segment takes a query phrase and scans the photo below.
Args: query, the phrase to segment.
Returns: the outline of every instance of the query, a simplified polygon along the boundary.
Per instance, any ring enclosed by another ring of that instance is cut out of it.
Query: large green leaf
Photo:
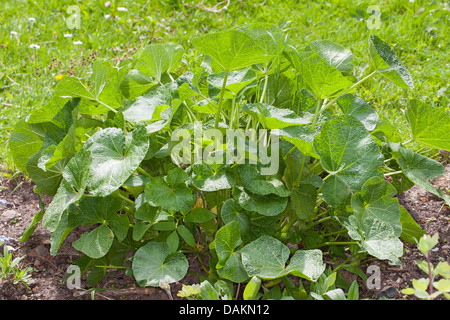
[[[322,191],[325,200],[329,205],[336,206],[340,205],[362,186],[366,180],[373,176],[382,177],[383,173],[380,167],[384,165],[383,160],[384,158],[379,147],[361,122],[352,116],[343,115],[345,116],[339,116],[325,123],[320,134],[314,140],[314,147],[317,153],[320,157],[322,166],[330,175],[324,183]]]
[[[286,187],[279,177],[271,175],[262,175],[259,170],[257,166],[248,164],[244,164],[240,166],[239,165],[238,169],[241,180],[245,189],[255,194],[262,195],[274,194],[281,197],[286,197],[290,195],[290,191]]]
[[[409,101],[405,114],[408,122],[411,128],[413,139],[420,143],[430,146],[434,148],[438,148],[450,151],[450,116],[444,108],[440,108],[429,105],[419,100],[414,99],[414,100]]]
[[[353,65],[352,61],[353,57],[351,52],[347,49],[338,44],[328,40],[317,40],[312,42],[308,44],[309,49],[315,51],[331,66],[332,66],[344,74],[350,74],[353,69]]]
[[[230,71],[227,76],[227,80],[225,88],[231,91],[235,95],[246,86],[252,82],[256,81],[257,77],[256,73],[252,69],[249,68],[241,70],[235,71]],[[210,74],[207,78],[208,83],[220,89],[223,85],[225,74],[225,72],[215,74]]]
[[[406,176],[415,184],[431,193],[443,198],[446,202],[450,204],[450,196],[443,193],[440,189],[436,189],[429,181],[435,178],[441,176],[445,173],[445,169],[443,165],[435,160],[399,146],[398,151],[394,153],[398,163]]]
[[[138,59],[137,64],[137,69],[144,74],[148,75],[154,78],[159,82],[161,81],[161,76],[163,73],[172,71],[180,64],[184,51],[183,47],[179,45],[171,43],[166,44],[151,44],[145,47],[141,53]]]
[[[72,244],[75,249],[84,253],[91,258],[98,259],[106,255],[111,247],[114,239],[114,235],[110,228],[103,224],[88,233],[83,233],[79,239]]]
[[[232,193],[233,197],[240,206],[246,210],[250,211],[254,211],[262,215],[269,216],[275,216],[279,214],[284,211],[287,205],[288,199],[287,197],[281,197],[274,195],[269,197],[261,195],[253,194],[247,191],[243,187],[237,186],[233,186]]]
[[[207,192],[211,192],[224,189],[230,189],[234,185],[236,180],[235,175],[230,169],[228,165],[219,165],[203,163],[201,164],[195,164],[191,167],[192,173],[192,182],[195,187],[200,190]]]
[[[189,212],[194,205],[196,200],[191,188],[187,187],[185,183],[175,178],[175,173],[183,170],[177,167],[168,172],[169,174],[165,180],[160,177],[155,177],[146,185],[145,192],[145,199],[153,206],[160,207],[166,210],[171,210],[181,212]],[[184,175],[185,182],[188,176]]]
[[[170,253],[169,247],[166,243],[154,242],[149,242],[137,250],[133,258],[132,268],[134,277],[140,286],[143,287],[148,286],[159,287],[161,282],[171,283],[179,281],[186,275],[189,265],[185,256],[181,253]]]
[[[250,224],[250,218],[244,211],[240,205],[233,199],[227,199],[222,205],[221,211],[220,215],[224,223],[227,224],[232,222],[236,222],[239,224],[239,228],[242,235],[246,233],[249,228]]]
[[[243,111],[249,114],[263,124],[265,129],[279,129],[291,126],[303,125],[311,123],[312,114],[306,113],[302,116],[297,115],[294,111],[287,109],[281,109],[267,104],[261,103],[254,103],[250,104],[246,104],[241,107]]]
[[[108,128],[98,131],[87,140],[83,148],[89,150],[92,155],[92,163],[90,169],[90,174],[88,188],[92,195],[101,196],[107,196],[123,185],[123,184],[137,168],[145,156],[149,147],[149,140],[144,126],[138,126],[135,130],[130,133],[126,134],[120,129],[116,128]]]
[[[287,51],[287,56],[297,71],[319,99],[323,99],[334,96],[344,89],[349,88],[352,84],[339,70],[329,64],[325,59],[321,57],[319,53],[315,51],[299,51],[291,46]]]
[[[158,83],[150,77],[140,72],[136,69],[131,69],[120,82],[120,89],[124,97],[128,99],[134,99],[144,94],[150,90],[154,86]]]
[[[377,124],[379,118],[378,114],[367,102],[360,98],[352,94],[346,94],[339,97],[336,102],[341,109],[345,114],[353,116],[362,122],[367,130],[370,131],[374,130]]]
[[[289,248],[277,239],[269,236],[263,236],[250,243],[241,249],[242,262],[246,271],[250,277],[255,276],[264,279],[276,279],[290,274],[304,278],[312,281],[316,281],[325,269],[325,265],[322,260],[322,252],[319,250],[298,250],[292,257],[288,266],[286,264],[290,254]]]
[[[257,38],[254,38],[255,32],[248,32],[249,28],[245,29],[234,28],[227,30],[213,33],[209,33],[205,35],[191,39],[192,44],[199,52],[212,58],[214,62],[223,70],[228,71],[241,69],[255,64],[268,62],[276,57],[279,53],[277,44],[274,47],[265,45],[263,42],[258,43]]]
[[[402,232],[402,228],[400,220],[400,212],[401,208],[397,198],[393,198],[397,193],[395,188],[388,182],[379,177],[372,177],[364,183],[360,192],[355,193],[352,198],[351,203],[356,218],[360,221],[361,225],[369,218],[375,218],[379,221],[387,224],[391,226],[393,231],[394,236],[399,237]]]
[[[299,219],[303,220],[307,220],[314,214],[314,210],[316,207],[317,194],[317,190],[315,186],[310,183],[306,182],[302,182],[293,189],[291,194],[290,201],[291,208],[293,209]]]
[[[379,259],[387,259],[394,263],[398,264],[399,262],[398,258],[402,256],[403,252],[403,244],[394,233],[394,229],[388,224],[373,217],[368,217],[362,222],[353,215],[348,218],[348,223],[344,223],[348,231],[349,236],[353,239],[359,241],[359,244],[362,250]]]
[[[374,63],[376,68],[379,73],[397,85],[403,88],[410,89],[414,89],[414,84],[409,72],[408,71],[401,62],[395,53],[390,47],[387,43],[382,40],[375,35],[369,35],[369,50],[371,58]]]
[[[312,126],[292,126],[281,129],[275,129],[271,131],[271,134],[280,136],[283,139],[293,144],[299,150],[304,154],[315,158],[319,158],[314,149],[313,143],[315,136],[319,134],[321,126],[316,126],[315,130],[310,127]]]
[[[217,270],[218,269],[222,268],[235,250],[242,242],[240,234],[240,231],[238,222],[233,221],[220,228],[217,232],[215,238],[215,248],[218,258],[218,262],[216,266]]]
[[[45,213],[43,220],[43,225],[51,231],[55,231],[59,223],[62,214],[70,205],[79,201],[83,195],[87,185],[89,174],[89,170],[92,158],[89,152],[83,149],[82,149],[71,159],[65,168],[63,174],[63,179],[59,187],[57,192]]]

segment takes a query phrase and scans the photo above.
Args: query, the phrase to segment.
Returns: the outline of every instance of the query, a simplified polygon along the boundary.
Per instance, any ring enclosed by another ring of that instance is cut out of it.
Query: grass
[[[69,74],[82,78],[89,76],[92,61],[97,58],[111,61],[117,66],[126,66],[144,45],[155,42],[175,42],[191,49],[189,39],[196,35],[257,21],[276,23],[288,30],[292,39],[301,45],[317,39],[330,39],[353,51],[355,66],[355,76],[359,78],[370,71],[367,41],[369,34],[373,33],[390,43],[415,80],[416,89],[409,91],[404,91],[379,78],[365,82],[360,94],[375,107],[382,115],[398,126],[400,132],[408,140],[409,133],[402,112],[406,105],[407,98],[418,98],[435,105],[448,107],[449,97],[449,42],[448,38],[449,22],[449,4],[443,1],[434,2],[397,0],[375,2],[381,12],[381,28],[369,30],[367,22],[372,14],[366,10],[374,1],[317,1],[231,0],[225,9],[226,1],[217,6],[215,1],[159,0],[114,2],[108,7],[104,5],[106,1],[6,0],[0,4],[0,141],[1,172],[10,178],[16,171],[8,150],[7,140],[15,121],[27,115],[31,109],[46,104],[57,82],[56,76]],[[76,4],[81,12],[80,29],[69,29],[66,23],[71,14],[67,12],[68,6]]]

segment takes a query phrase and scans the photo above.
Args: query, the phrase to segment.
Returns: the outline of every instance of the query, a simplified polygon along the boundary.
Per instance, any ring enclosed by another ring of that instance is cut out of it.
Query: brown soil
[[[84,275],[81,280],[81,290],[69,289],[64,279],[68,276],[67,270],[73,260],[79,257],[80,253],[73,248],[71,243],[77,239],[81,233],[81,229],[76,229],[67,238],[56,256],[50,256],[50,232],[40,225],[25,243],[18,240],[39,209],[39,197],[33,191],[33,183],[16,179],[4,187],[0,194],[0,199],[8,201],[8,206],[0,204],[0,235],[9,238],[13,257],[24,257],[18,266],[23,269],[31,266],[33,283],[28,286],[22,285],[13,285],[0,280],[0,300],[86,300],[90,299],[111,300],[169,300],[168,294],[160,288],[140,288],[132,277],[124,275],[124,271],[111,271],[97,286],[95,291],[88,285]],[[450,237],[450,210],[442,200],[414,185],[414,187],[398,196],[400,202],[429,235],[439,233],[439,242],[431,256],[431,260],[434,266],[440,261],[449,261],[450,244],[447,242]],[[417,267],[416,260],[424,260],[416,245],[405,243],[405,252],[402,258],[403,266],[391,266],[385,261],[371,260],[360,266],[361,270],[366,270],[369,265],[379,265],[381,273],[381,288],[369,290],[360,278],[360,298],[378,298],[383,295],[393,298],[415,299],[414,297],[401,294],[401,289],[411,285],[412,279],[425,277],[425,273]],[[190,273],[181,281],[171,285],[173,299],[182,299],[176,295],[181,288],[181,283],[188,284],[199,283],[198,277]],[[450,186],[450,165],[446,164],[446,175],[435,179],[432,183],[446,191]],[[203,273],[196,256],[188,256],[191,273]],[[46,197],[46,203],[50,202],[52,198]]]

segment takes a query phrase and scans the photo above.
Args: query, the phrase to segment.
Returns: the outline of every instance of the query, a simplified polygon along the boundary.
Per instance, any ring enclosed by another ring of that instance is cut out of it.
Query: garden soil
[[[67,271],[73,260],[81,256],[71,245],[86,230],[80,227],[76,228],[66,239],[56,256],[50,255],[50,232],[40,225],[27,241],[22,242],[18,240],[39,210],[39,196],[33,192],[33,184],[18,178],[6,184],[3,182],[3,189],[0,193],[0,200],[6,200],[8,204],[0,202],[0,235],[9,238],[9,247],[14,258],[23,257],[19,265],[22,270],[30,266],[33,282],[27,286],[22,284],[16,285],[0,280],[0,300],[150,300],[183,299],[176,295],[184,284],[200,283],[196,274],[204,274],[196,255],[187,255],[190,266],[188,274],[180,283],[171,284],[171,295],[159,288],[140,288],[131,276],[126,276],[124,270],[116,271],[111,269],[95,289],[87,285],[86,276],[82,276],[80,289],[69,289],[65,280],[68,276]],[[439,198],[418,187],[414,187],[398,196],[399,201],[426,232],[431,235],[439,232],[439,243],[431,254],[431,260],[434,266],[441,261],[449,261],[450,245],[450,208]],[[380,272],[380,284],[373,283],[370,289],[362,279],[353,274],[348,274],[348,281],[357,280],[360,284],[360,298],[375,299],[384,297],[391,299],[416,299],[412,296],[406,296],[401,293],[402,289],[411,285],[412,279],[422,278],[427,275],[418,268],[416,261],[425,260],[415,244],[405,243],[405,250],[401,266],[389,265],[386,261],[372,260],[365,262],[360,267],[364,272],[370,265],[378,265]],[[450,164],[446,164],[446,174],[432,181],[434,186],[447,191],[450,187]],[[45,197],[46,205],[51,201],[51,197]]]

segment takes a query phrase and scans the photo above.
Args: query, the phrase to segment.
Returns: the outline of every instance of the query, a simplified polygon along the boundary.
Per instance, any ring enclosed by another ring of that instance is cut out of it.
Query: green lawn
[[[111,60],[116,66],[125,66],[131,63],[137,51],[148,43],[161,42],[175,42],[191,49],[189,38],[208,32],[256,21],[276,23],[288,31],[294,41],[302,45],[317,39],[329,39],[353,51],[355,66],[355,76],[359,78],[370,70],[367,41],[370,33],[375,34],[390,43],[415,80],[415,89],[407,92],[379,78],[366,82],[359,94],[374,106],[383,115],[399,125],[402,134],[409,135],[402,112],[408,98],[418,98],[432,104],[448,107],[449,97],[449,4],[442,1],[435,1],[430,4],[424,1],[376,1],[381,13],[381,25],[379,29],[369,29],[371,13],[366,10],[374,1],[282,1],[266,0],[250,1],[232,0],[226,9],[221,9],[226,2],[214,9],[215,1],[186,1],[182,0],[114,1],[109,8],[103,4],[107,1],[49,1],[5,0],[0,5],[0,152],[2,171],[8,175],[16,171],[9,155],[6,141],[16,120],[27,115],[31,109],[46,104],[58,80],[54,76],[68,74],[83,78],[89,76],[93,59]],[[69,29],[66,23],[71,14],[66,11],[72,5],[77,5],[81,12],[80,29]]]

